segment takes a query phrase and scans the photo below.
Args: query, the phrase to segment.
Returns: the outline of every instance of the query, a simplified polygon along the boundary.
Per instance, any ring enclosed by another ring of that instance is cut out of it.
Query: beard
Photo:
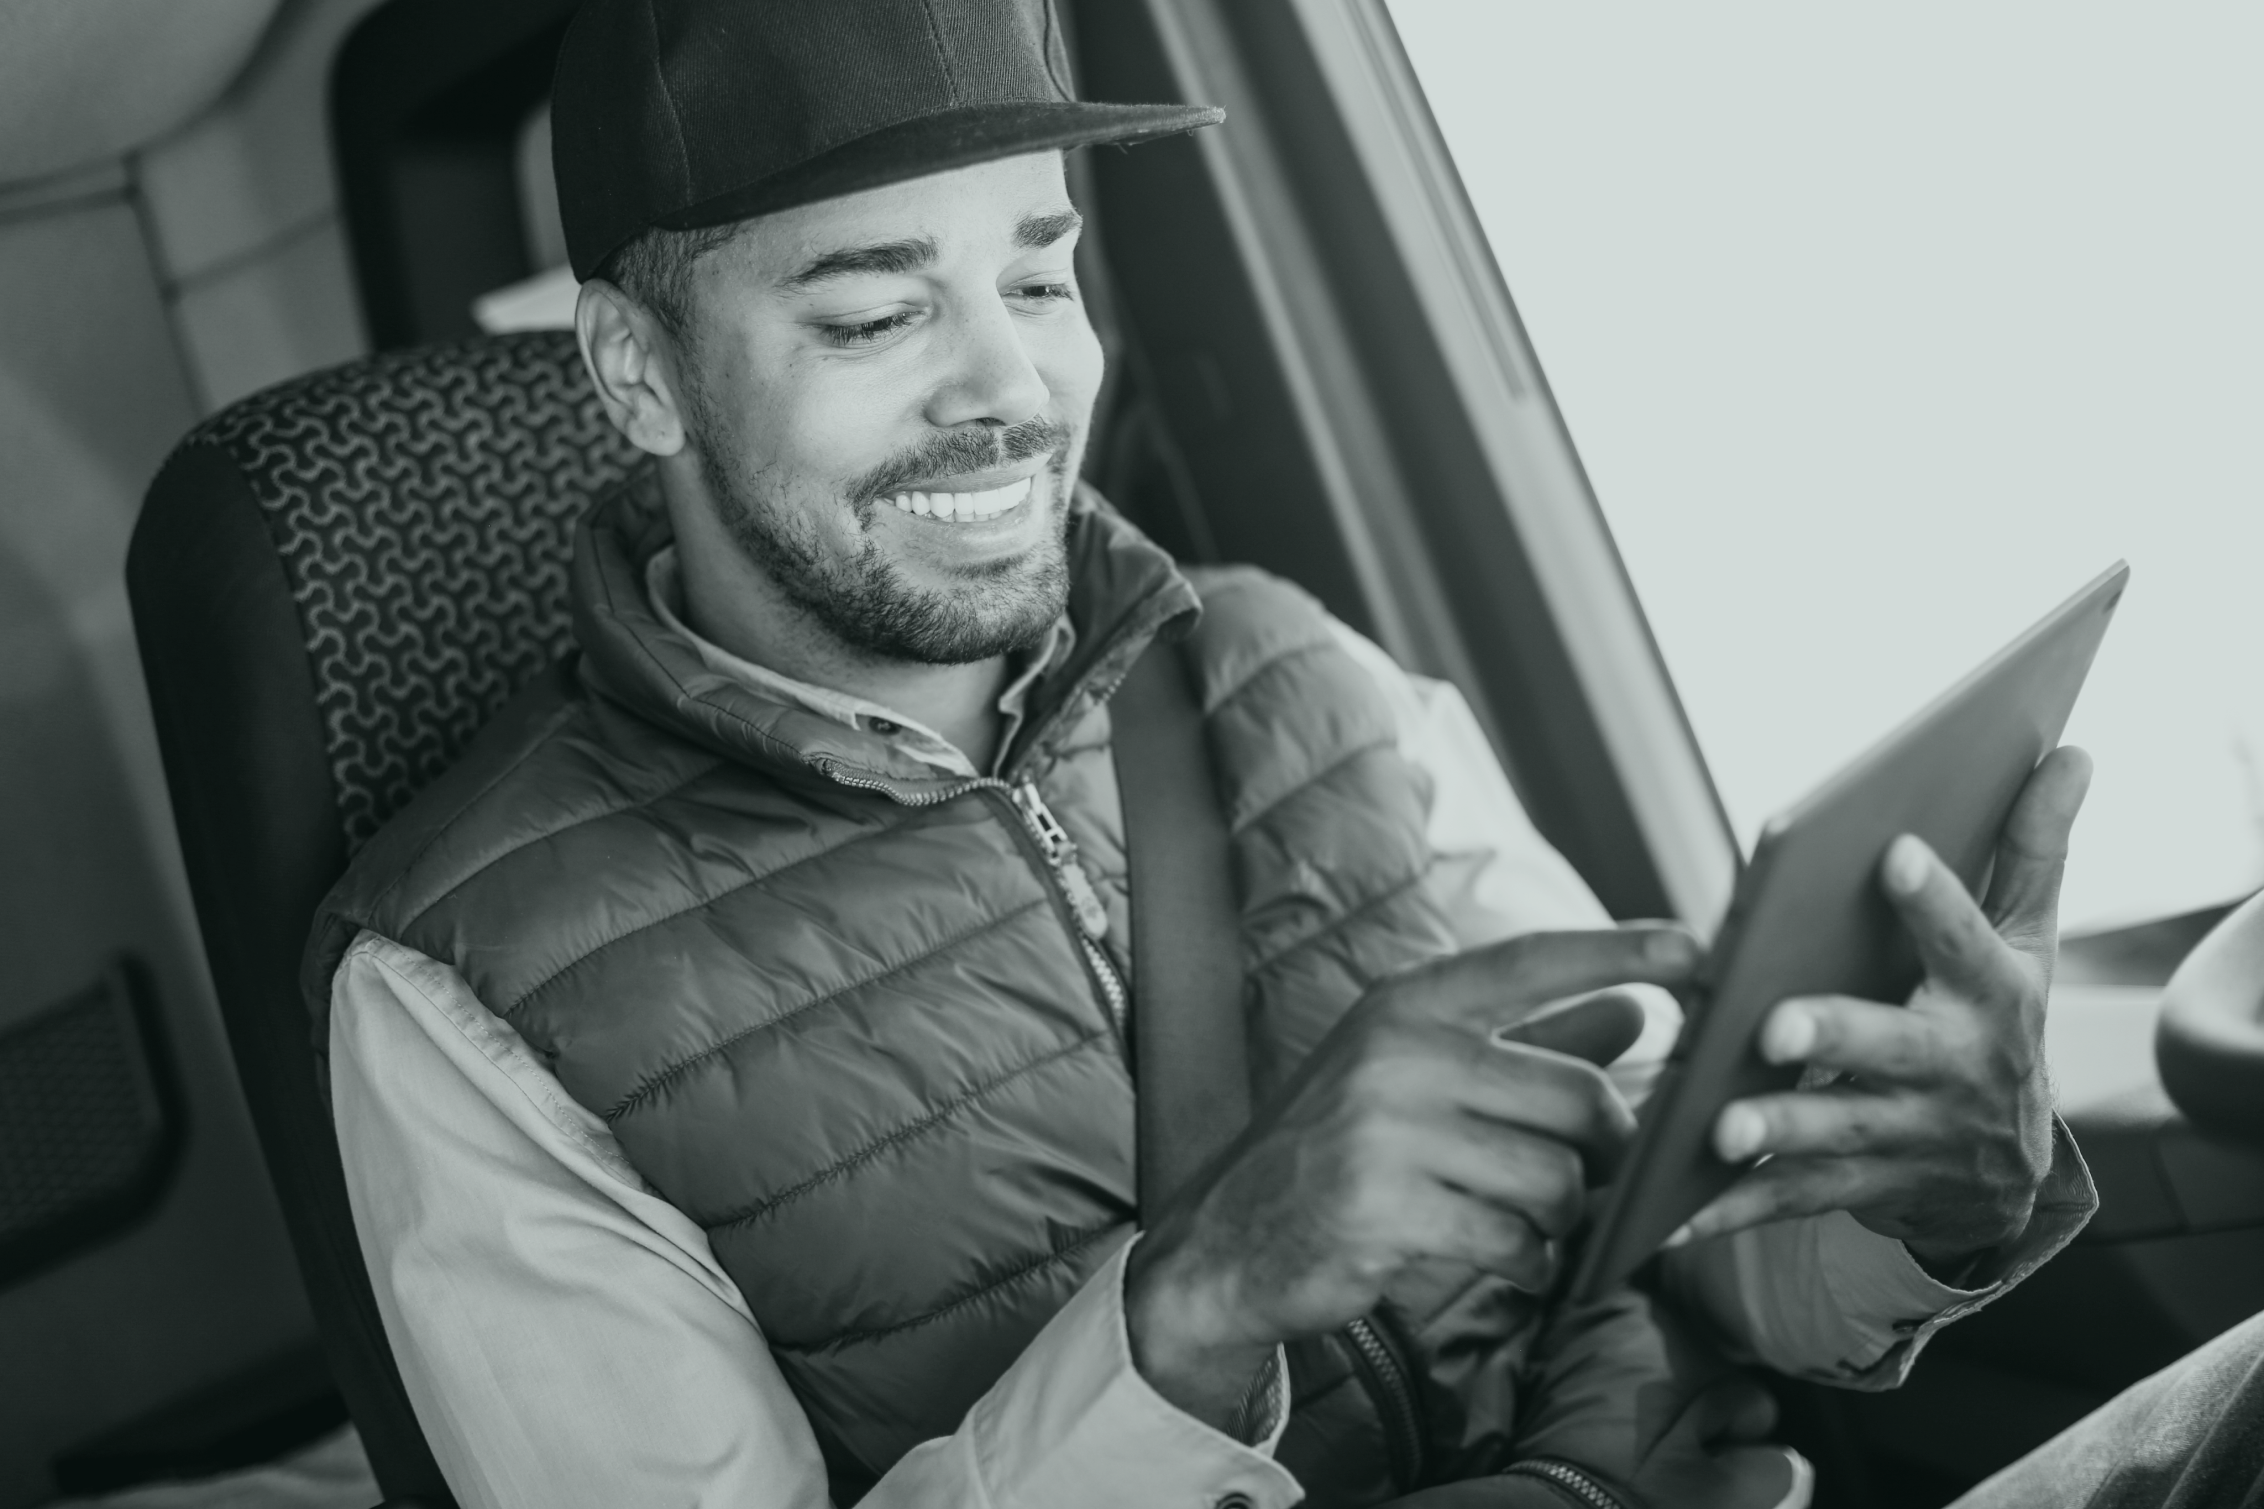
[[[1066,608],[1070,584],[1066,545],[1071,468],[1077,435],[1070,426],[1037,417],[1006,429],[940,432],[857,479],[848,490],[861,537],[860,549],[846,558],[827,549],[825,538],[809,518],[764,496],[755,484],[761,468],[697,393],[690,395],[697,431],[692,438],[706,483],[732,540],[791,600],[841,643],[873,659],[940,665],[967,664],[1034,648]],[[1047,507],[1051,523],[1038,546],[1020,556],[955,571],[946,586],[922,586],[909,581],[869,532],[877,509],[909,482],[1011,464],[1050,452],[1055,458],[1034,480],[1031,505]]]

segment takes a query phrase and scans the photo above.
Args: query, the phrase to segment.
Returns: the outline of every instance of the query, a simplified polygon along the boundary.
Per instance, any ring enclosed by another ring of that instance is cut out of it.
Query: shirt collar
[[[670,631],[688,643],[711,672],[821,717],[886,740],[905,755],[949,775],[974,778],[978,773],[964,751],[924,724],[864,698],[790,677],[727,651],[691,629],[682,617],[683,592],[678,551],[672,543],[655,552],[646,566],[645,585],[652,611]],[[1052,624],[1036,647],[1012,657],[1013,674],[996,703],[1003,720],[997,759],[1002,760],[1021,729],[1031,691],[1042,677],[1065,663],[1075,648],[1076,633],[1065,612]]]

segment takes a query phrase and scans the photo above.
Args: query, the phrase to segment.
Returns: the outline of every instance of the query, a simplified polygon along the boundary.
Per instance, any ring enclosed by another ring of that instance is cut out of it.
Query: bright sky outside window
[[[2134,584],[2069,732],[2100,764],[2066,884],[2064,923],[2105,925],[2187,910],[2264,886],[2264,193],[2263,7],[2243,3],[1818,6],[1790,3],[1546,5],[1526,0],[1390,0],[1395,19],[1535,342],[1741,837],[2119,555],[2133,562]]]

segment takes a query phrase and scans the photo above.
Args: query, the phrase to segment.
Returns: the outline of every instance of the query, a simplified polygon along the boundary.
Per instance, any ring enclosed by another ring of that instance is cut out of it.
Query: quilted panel
[[[587,506],[630,473],[639,455],[604,418],[570,333],[537,332],[380,354],[271,388],[224,409],[186,439],[227,449],[262,507],[300,614],[349,852],[360,847],[422,785],[447,767],[508,698],[572,645],[567,580],[574,526]]]

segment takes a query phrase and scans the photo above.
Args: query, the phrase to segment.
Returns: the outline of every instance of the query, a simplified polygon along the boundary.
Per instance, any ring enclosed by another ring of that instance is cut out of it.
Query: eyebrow
[[[932,265],[940,251],[933,237],[918,237],[837,249],[820,254],[781,281],[780,287],[789,292],[802,292],[829,281],[855,275],[904,275]],[[1014,244],[1025,249],[1043,249],[1082,227],[1082,217],[1074,208],[1026,215],[1016,223]]]
[[[921,237],[842,248],[821,254],[781,281],[781,287],[788,291],[802,291],[831,280],[856,275],[899,275],[920,270],[936,261],[939,249],[933,238]]]
[[[1024,216],[1016,226],[1015,241],[1018,246],[1029,249],[1040,249],[1051,245],[1082,226],[1082,217],[1075,209],[1063,209],[1058,211]]]

